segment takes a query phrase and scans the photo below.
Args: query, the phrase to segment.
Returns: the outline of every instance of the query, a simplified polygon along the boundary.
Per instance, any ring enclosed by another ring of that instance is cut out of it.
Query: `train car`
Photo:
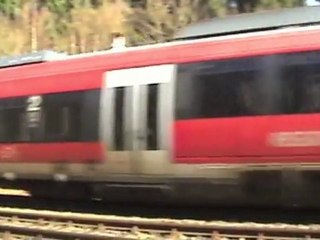
[[[172,42],[136,47],[122,47],[99,52],[67,56],[50,52],[42,52],[0,60],[0,161],[1,185],[25,188],[35,196],[47,196],[65,198],[99,198],[107,201],[122,202],[137,201],[147,203],[225,205],[248,205],[282,207],[318,207],[320,198],[320,24],[320,7],[308,7],[222,18],[196,24],[181,30]]]

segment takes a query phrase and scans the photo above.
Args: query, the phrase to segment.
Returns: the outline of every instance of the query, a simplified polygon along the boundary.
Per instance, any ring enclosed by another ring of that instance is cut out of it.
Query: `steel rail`
[[[64,212],[42,211],[26,209],[0,208],[0,232],[5,232],[7,235],[1,239],[16,239],[9,236],[11,234],[31,236],[38,236],[37,239],[49,238],[60,239],[162,239],[163,237],[172,239],[211,239],[215,240],[232,239],[244,240],[251,239],[265,240],[274,239],[292,240],[299,239],[320,239],[320,225],[293,225],[276,223],[272,224],[245,223],[213,222],[186,220],[162,219],[150,219],[135,217],[126,217],[108,216],[92,214],[84,214]]]

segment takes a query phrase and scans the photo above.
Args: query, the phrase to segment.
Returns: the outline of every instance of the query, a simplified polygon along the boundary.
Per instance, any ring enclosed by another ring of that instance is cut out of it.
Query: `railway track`
[[[48,210],[56,212],[92,213],[97,214],[112,215],[128,217],[133,216],[148,218],[190,219],[211,221],[214,220],[220,220],[230,222],[252,222],[261,223],[280,222],[290,224],[302,224],[307,225],[312,224],[316,224],[320,222],[320,215],[313,209],[276,209],[268,208],[264,209],[256,208],[218,207],[189,207],[173,206],[151,205],[117,204],[108,203],[100,201],[77,201],[36,198],[25,196],[16,196],[0,195],[0,203],[2,207],[41,210]]]
[[[125,217],[65,212],[43,211],[27,209],[7,208],[0,208],[0,230],[2,239],[22,239],[27,236],[36,239],[141,239],[212,239],[216,240],[237,239],[241,240],[248,239],[268,240],[271,239],[283,239],[287,240],[296,239],[320,239],[320,225],[305,225],[275,224],[239,223],[234,223],[219,221],[214,221],[178,220],[157,218],[153,219],[134,217]]]

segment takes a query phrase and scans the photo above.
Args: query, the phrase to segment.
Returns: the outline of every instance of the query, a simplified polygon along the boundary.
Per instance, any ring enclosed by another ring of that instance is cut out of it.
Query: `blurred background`
[[[313,0],[0,0],[0,55],[13,55],[46,49],[66,52],[71,54],[101,50],[109,47],[114,33],[123,34],[127,40],[127,45],[140,45],[150,43],[167,41],[180,28],[191,23],[210,18],[240,13],[261,11],[272,9],[287,8],[308,5],[319,5],[319,0]]]

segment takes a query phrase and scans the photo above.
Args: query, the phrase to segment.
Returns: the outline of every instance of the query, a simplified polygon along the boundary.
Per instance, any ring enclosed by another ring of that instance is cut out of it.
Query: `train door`
[[[103,98],[102,103],[103,114],[102,115],[102,131],[107,150],[107,168],[110,173],[115,174],[166,174],[170,161],[171,131],[173,116],[173,87],[174,65],[160,65],[158,66],[152,66],[110,71],[105,74]]]

